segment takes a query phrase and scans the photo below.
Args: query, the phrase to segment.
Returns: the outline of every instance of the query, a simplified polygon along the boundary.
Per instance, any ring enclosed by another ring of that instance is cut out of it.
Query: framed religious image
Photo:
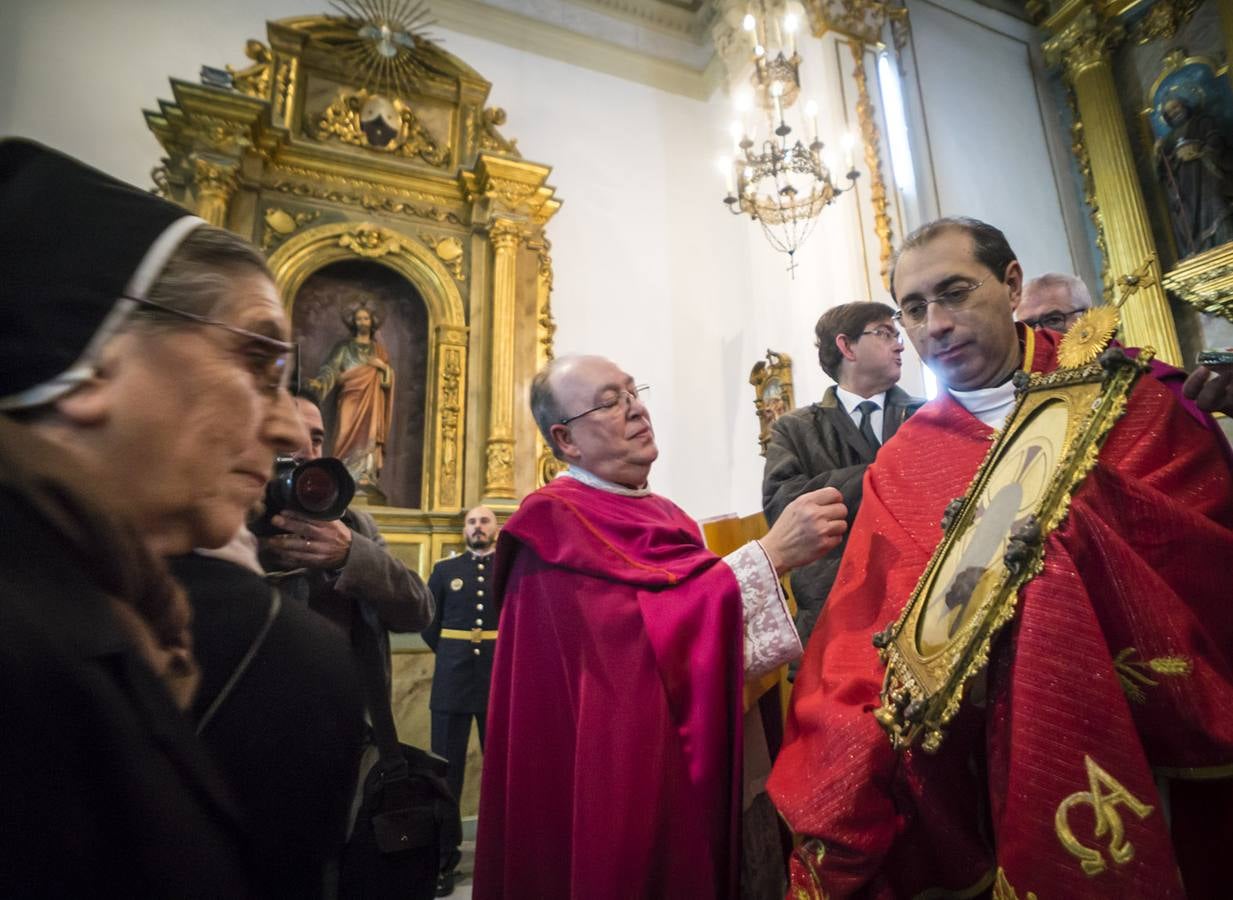
[[[766,359],[757,362],[751,371],[749,382],[755,389],[755,408],[759,423],[759,434],[760,454],[765,456],[770,437],[771,427],[778,418],[795,408],[791,357],[787,354],[767,349]]]
[[[1166,201],[1169,230],[1179,263],[1233,241],[1233,85],[1215,61],[1205,56],[1189,56],[1177,49],[1165,57],[1164,64],[1149,93],[1150,106],[1142,112],[1150,130],[1152,142],[1152,163],[1158,189]]]
[[[965,686],[987,663],[990,646],[998,631],[1015,616],[1019,590],[1041,569],[1047,537],[1065,520],[1071,496],[1095,464],[1105,437],[1123,412],[1132,385],[1151,359],[1148,350],[1135,359],[1112,347],[1087,364],[1043,374],[1016,374],[1017,398],[1015,407],[963,497],[951,502],[942,521],[943,536],[898,619],[873,637],[886,668],[880,707],[874,714],[897,749],[906,749],[919,740],[927,752],[940,747],[944,727],[959,710]]]

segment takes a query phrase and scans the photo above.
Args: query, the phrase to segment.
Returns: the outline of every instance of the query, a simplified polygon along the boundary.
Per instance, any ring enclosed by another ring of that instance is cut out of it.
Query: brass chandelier
[[[789,256],[788,270],[794,274],[796,253],[816,226],[820,212],[854,184],[858,176],[852,157],[853,137],[845,136],[847,183],[837,187],[831,175],[838,162],[818,137],[817,106],[812,100],[801,105],[800,57],[795,40],[801,19],[791,11],[779,16],[770,13],[775,0],[752,0],[741,25],[751,45],[753,69],[750,79],[752,90],[738,91],[735,98],[738,116],[731,129],[736,148],[734,156],[721,158],[720,167],[727,179],[727,192],[723,201],[734,215],[747,214],[759,224],[771,246]],[[797,130],[789,124],[789,116],[800,111]],[[765,119],[761,132],[757,124],[758,118]]]

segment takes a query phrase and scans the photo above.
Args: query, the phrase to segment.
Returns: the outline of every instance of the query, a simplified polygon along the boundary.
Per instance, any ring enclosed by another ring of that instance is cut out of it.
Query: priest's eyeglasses
[[[883,327],[879,327],[873,329],[860,332],[860,336],[874,336],[882,340],[892,342],[901,347],[904,345],[904,339],[902,333],[895,329],[890,329]]]
[[[573,416],[565,417],[557,422],[561,425],[567,425],[576,420],[595,412],[602,410],[612,410],[625,402],[626,409],[632,406],[634,401],[640,399],[642,394],[649,390],[650,386],[645,384],[636,386],[630,390],[621,389],[611,398],[593,407]]]
[[[934,303],[940,304],[949,312],[953,312],[967,302],[971,295],[988,280],[987,278],[973,284],[952,286],[938,293],[933,299],[915,298],[905,301],[893,315],[894,319],[909,328],[920,328],[927,318],[928,306]]]
[[[252,373],[261,392],[273,398],[282,389],[292,389],[291,380],[294,373],[298,380],[299,345],[283,341],[214,319],[174,308],[154,301],[125,295],[124,299],[132,300],[141,306],[200,324],[217,327],[245,338],[247,342],[240,352],[246,362],[246,366]],[[298,383],[293,388],[298,391]]]

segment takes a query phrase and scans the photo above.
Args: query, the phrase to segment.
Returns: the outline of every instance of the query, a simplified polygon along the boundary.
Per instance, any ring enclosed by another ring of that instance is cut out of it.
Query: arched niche
[[[387,267],[405,280],[423,302],[426,312],[422,457],[418,509],[456,510],[460,504],[465,413],[465,392],[468,347],[463,300],[450,275],[434,253],[390,229],[368,222],[324,225],[308,229],[285,242],[268,260],[292,322],[297,323],[295,303],[308,279],[342,262],[362,262]],[[310,359],[301,378],[306,378],[317,362]]]

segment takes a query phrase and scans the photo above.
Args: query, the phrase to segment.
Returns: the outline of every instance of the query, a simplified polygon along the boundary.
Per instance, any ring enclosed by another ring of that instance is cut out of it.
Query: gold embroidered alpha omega
[[[1069,821],[1069,812],[1076,805],[1087,804],[1092,807],[1095,819],[1094,837],[1099,839],[1109,835],[1107,850],[1114,863],[1124,864],[1134,857],[1134,846],[1125,839],[1123,821],[1117,807],[1125,804],[1141,821],[1153,811],[1153,807],[1141,802],[1086,754],[1084,759],[1090,790],[1069,795],[1058,806],[1055,815],[1055,831],[1064,848],[1078,859],[1084,872],[1091,877],[1106,870],[1107,865],[1100,850],[1081,843],[1072,832]]]

